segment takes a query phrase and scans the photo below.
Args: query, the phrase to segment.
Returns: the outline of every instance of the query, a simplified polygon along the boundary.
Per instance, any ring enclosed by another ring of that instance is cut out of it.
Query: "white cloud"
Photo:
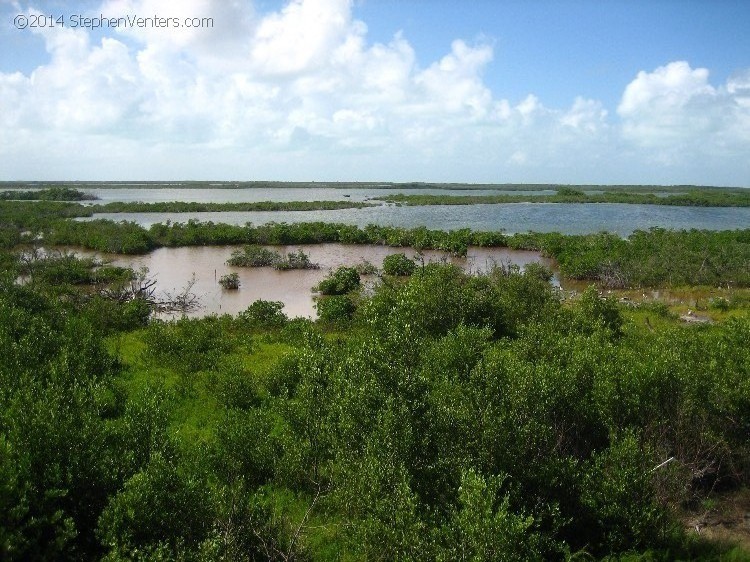
[[[693,69],[685,62],[674,62],[650,72],[641,71],[625,89],[614,119],[599,101],[578,96],[568,108],[548,108],[535,93],[513,103],[494,94],[483,79],[495,56],[492,44],[454,40],[443,57],[421,68],[409,39],[399,32],[387,43],[369,44],[366,24],[353,18],[351,0],[292,0],[276,13],[256,14],[251,3],[238,0],[187,0],[167,5],[159,0],[105,0],[91,15],[213,18],[213,27],[203,29],[119,28],[96,40],[84,30],[46,29],[40,32],[50,59],[30,73],[0,73],[0,149],[6,177],[151,178],[185,177],[301,179],[425,179],[455,181],[546,181],[579,182],[656,181],[632,174],[700,160],[711,173],[748,150],[750,128],[750,71],[739,72],[721,86],[712,86],[706,69]],[[749,168],[735,165],[730,180],[695,179],[695,183],[737,182]],[[690,179],[674,176],[674,183]]]
[[[747,74],[738,75],[722,86],[715,87],[709,83],[709,71],[704,68],[693,69],[686,61],[670,63],[651,72],[642,71],[626,88],[617,111],[623,122],[623,137],[639,147],[655,150],[654,157],[665,163],[679,163],[696,155],[703,157],[713,155],[737,156],[738,151],[750,149],[750,129],[747,125],[750,117],[750,106],[746,103],[748,91]]]
[[[251,53],[254,68],[268,75],[286,75],[312,71],[325,66],[336,47],[347,44],[347,39],[356,45],[356,38],[366,32],[365,26],[359,22],[352,23],[350,12],[351,0],[293,0],[279,12],[266,17],[259,24],[254,37]]]

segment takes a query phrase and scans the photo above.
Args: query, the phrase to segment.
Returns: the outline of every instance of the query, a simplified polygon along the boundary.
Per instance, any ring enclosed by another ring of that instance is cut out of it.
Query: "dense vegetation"
[[[114,202],[92,205],[91,210],[95,213],[163,213],[202,212],[241,212],[264,211],[296,211],[329,210],[370,207],[375,205],[371,203],[348,201],[289,201],[277,202],[273,201],[251,202],[217,203],[195,202],[174,202]]]
[[[319,269],[319,264],[311,262],[309,256],[301,249],[283,256],[279,252],[254,244],[250,244],[234,251],[226,263],[229,265],[241,267],[262,267],[271,266],[278,270],[307,269]]]
[[[599,193],[590,193],[577,189],[565,187],[557,189],[555,194],[513,195],[502,194],[457,196],[453,195],[397,194],[380,197],[377,199],[389,202],[408,205],[463,205],[486,204],[531,203],[611,203],[686,206],[711,207],[750,207],[750,189],[738,190],[691,190],[684,193],[658,195],[654,193],[639,191],[609,190]]]
[[[272,223],[260,226],[238,226],[190,221],[171,225],[157,224],[147,230],[132,223],[114,223],[107,221],[73,222],[58,222],[44,233],[44,239],[51,244],[73,244],[98,250],[128,253],[141,253],[160,246],[173,247],[195,245],[259,244],[280,245],[338,242],[348,244],[369,244],[442,250],[455,255],[465,255],[469,245],[538,250],[559,262],[562,274],[569,278],[599,281],[610,287],[650,287],[684,285],[728,285],[750,287],[750,230],[720,231],[671,231],[657,228],[635,232],[626,239],[607,233],[584,235],[563,235],[555,233],[532,233],[508,235],[495,232],[474,232],[467,229],[446,232],[431,230],[421,227],[410,229],[369,225],[362,229],[355,226],[331,223]]]
[[[653,228],[647,231],[636,231],[626,239],[607,233],[572,236],[554,234],[518,234],[508,238],[508,245],[513,248],[537,249],[556,259],[563,274],[568,278],[598,281],[607,286],[617,288],[692,285],[717,285],[750,287],[750,230],[720,231],[674,231],[658,228]]]
[[[271,266],[282,259],[281,254],[276,251],[256,245],[245,245],[240,249],[234,250],[226,263],[231,266],[246,267],[262,267]]]
[[[679,511],[712,499],[715,491],[746,487],[750,458],[750,318],[744,316],[712,326],[679,326],[655,313],[648,331],[642,320],[589,289],[575,302],[562,303],[542,267],[500,268],[484,276],[468,276],[451,265],[425,265],[406,278],[386,277],[371,295],[358,292],[354,272],[343,269],[331,274],[327,302],[349,303],[347,310],[319,323],[285,318],[280,303],[258,301],[238,316],[148,322],[137,299],[112,299],[102,286],[122,282],[127,272],[111,272],[97,285],[70,284],[82,275],[58,273],[63,268],[95,272],[98,266],[69,257],[38,258],[32,268],[5,252],[0,285],[0,541],[1,559],[214,560],[457,560],[555,560],[643,554],[646,559],[750,560],[739,548],[708,543],[683,528]],[[22,269],[30,276],[23,286],[14,282]]]
[[[393,254],[386,257],[383,262],[383,271],[385,274],[399,276],[407,276],[412,274],[416,267],[416,263],[410,259],[403,253]]]
[[[224,289],[231,290],[235,290],[239,289],[241,283],[240,282],[239,275],[235,272],[224,275],[220,278],[218,282]]]
[[[53,201],[75,201],[94,200],[98,197],[73,188],[53,186],[45,189],[35,190],[7,190],[0,193],[0,200],[30,200]]]

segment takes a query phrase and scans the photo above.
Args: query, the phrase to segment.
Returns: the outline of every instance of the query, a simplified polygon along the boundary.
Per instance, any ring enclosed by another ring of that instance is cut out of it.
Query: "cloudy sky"
[[[750,5],[747,0],[568,0],[527,2],[519,0],[117,0],[72,2],[0,0],[0,180],[166,180],[170,179],[307,180],[708,184],[750,186]],[[93,27],[100,17],[119,18],[117,26]],[[199,27],[185,28],[188,19]]]

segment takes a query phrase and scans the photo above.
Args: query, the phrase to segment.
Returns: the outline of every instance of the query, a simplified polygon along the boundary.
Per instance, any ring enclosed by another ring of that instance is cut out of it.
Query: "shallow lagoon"
[[[149,268],[149,277],[157,280],[158,293],[179,293],[195,277],[195,283],[190,291],[200,298],[201,308],[188,316],[204,316],[210,314],[235,314],[247,308],[253,301],[260,299],[284,302],[284,313],[291,317],[316,317],[312,288],[332,270],[342,265],[352,266],[365,260],[380,268],[386,255],[402,252],[413,258],[417,253],[410,248],[332,244],[309,245],[271,247],[281,253],[294,252],[300,248],[309,255],[312,261],[320,264],[320,270],[303,270],[277,271],[270,267],[258,268],[231,267],[225,263],[237,246],[216,247],[161,248],[143,256],[127,256],[111,254],[95,254],[89,251],[76,251],[82,255],[95,255],[115,265]],[[501,248],[483,248],[471,247],[466,258],[450,257],[439,251],[425,251],[423,255],[425,262],[447,260],[470,272],[486,271],[495,264],[511,262],[522,267],[529,263],[541,263],[551,268],[553,261],[542,257],[537,252],[517,251]],[[240,290],[223,290],[217,282],[221,276],[232,272],[239,273],[241,285]],[[363,283],[370,284],[377,282],[377,276],[363,276]]]
[[[347,188],[325,187],[288,187],[232,189],[202,188],[169,188],[107,187],[105,188],[77,188],[81,191],[96,196],[99,200],[91,203],[126,202],[208,202],[223,203],[277,201],[347,201],[365,201],[373,198],[401,194],[471,196],[507,194],[512,195],[553,195],[555,190],[541,190],[501,191],[490,189],[444,189],[421,188],[417,190],[405,188]]]
[[[687,207],[604,203],[591,204],[553,203],[516,203],[504,204],[410,206],[382,205],[370,208],[317,211],[272,212],[136,213],[98,213],[91,218],[104,218],[116,221],[132,221],[146,227],[156,223],[198,221],[243,225],[249,222],[257,225],[272,222],[339,222],[363,227],[370,223],[410,228],[420,226],[441,230],[468,228],[484,231],[504,231],[508,233],[533,231],[578,234],[607,231],[626,236],[634,231],[657,227],[672,229],[699,229],[718,230],[750,228],[750,208]]]

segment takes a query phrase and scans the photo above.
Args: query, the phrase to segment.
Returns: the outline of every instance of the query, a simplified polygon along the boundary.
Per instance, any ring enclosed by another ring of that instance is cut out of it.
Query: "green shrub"
[[[349,297],[345,295],[336,295],[318,298],[315,305],[320,319],[326,322],[333,322],[344,321],[350,319],[355,311],[356,307]]]
[[[278,252],[256,245],[247,245],[240,249],[234,250],[226,263],[231,266],[246,267],[258,267],[271,266],[278,262],[282,259]]]
[[[242,320],[254,327],[276,327],[284,325],[288,319],[282,311],[284,304],[279,301],[268,301],[259,299],[255,301],[245,310],[238,315]]]
[[[146,337],[146,355],[156,361],[160,363],[172,366],[183,372],[191,373],[203,370],[215,370],[224,354],[231,350],[234,344],[232,338],[223,330],[218,318],[212,317],[198,319],[183,318],[172,322],[154,321],[148,327]]]
[[[335,271],[330,273],[328,277],[320,282],[314,289],[324,295],[342,295],[350,292],[356,289],[360,286],[360,276],[355,268],[341,266]]]
[[[709,299],[709,307],[712,309],[722,311],[728,311],[731,307],[729,300],[723,297],[717,297]]]
[[[557,189],[556,194],[557,196],[566,197],[585,197],[585,192],[573,188],[567,187],[562,187]]]
[[[102,542],[109,551],[119,559],[127,559],[148,552],[147,559],[173,559],[182,548],[196,546],[209,534],[212,505],[206,483],[180,469],[172,458],[157,452],[147,466],[128,480],[121,491],[113,497],[100,519],[99,531]],[[155,556],[157,552],[166,558]]]
[[[295,253],[288,253],[285,259],[277,261],[273,264],[275,269],[280,270],[302,269],[303,270],[316,269],[320,268],[319,264],[311,262],[309,257],[301,248]]]
[[[240,282],[238,273],[234,272],[229,274],[224,275],[220,278],[218,282],[224,289],[233,290],[237,290],[240,286]]]
[[[383,272],[388,275],[399,276],[407,276],[412,275],[416,267],[415,262],[402,253],[394,254],[385,257],[383,263]]]

